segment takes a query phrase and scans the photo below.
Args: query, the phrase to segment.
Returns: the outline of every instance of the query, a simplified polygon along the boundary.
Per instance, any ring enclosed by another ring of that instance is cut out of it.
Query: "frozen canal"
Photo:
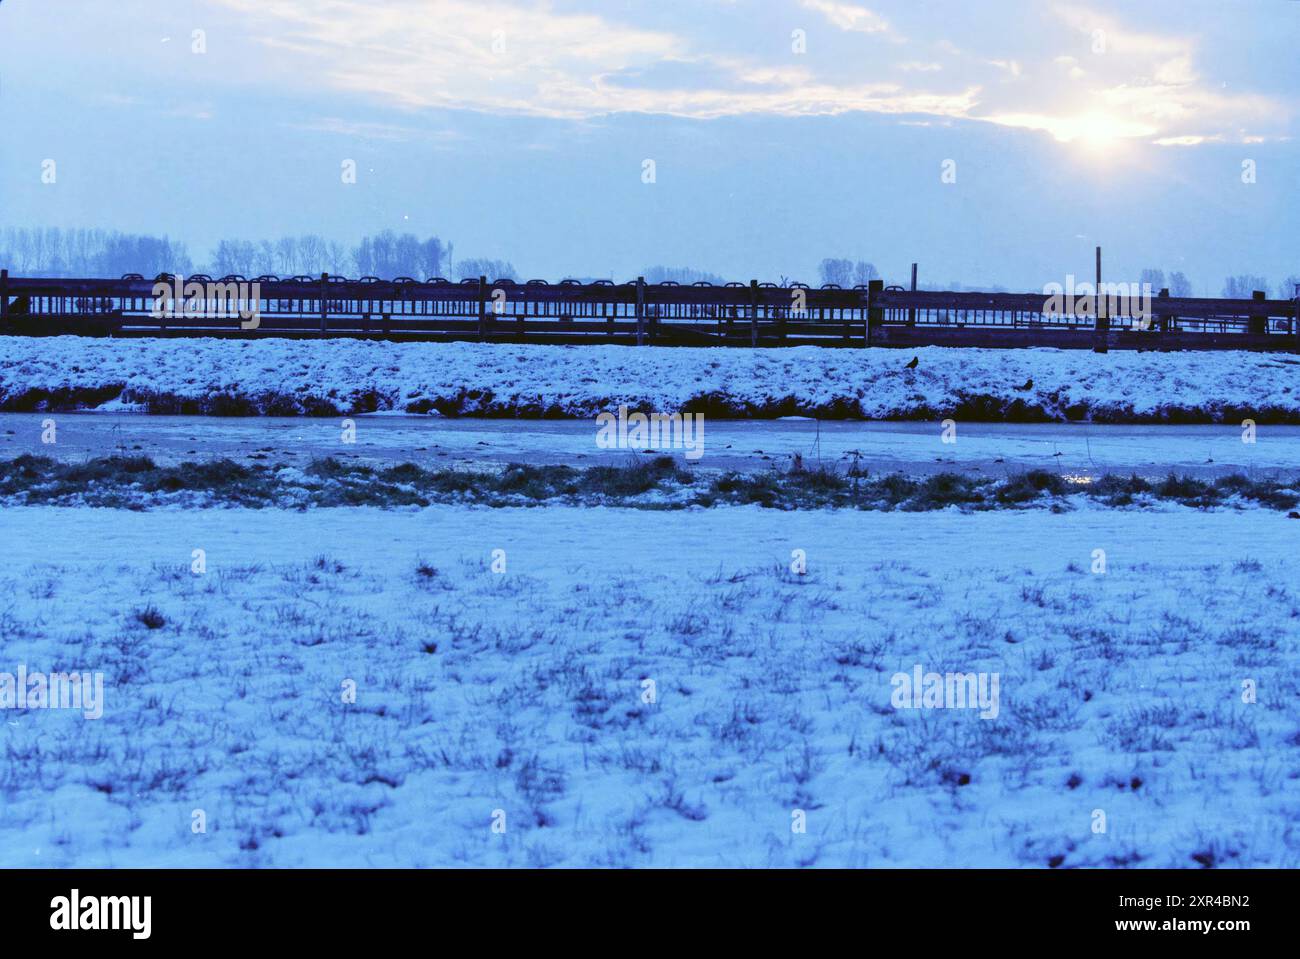
[[[955,443],[943,443],[939,422],[891,422],[709,419],[705,422],[704,453],[697,466],[708,469],[760,470],[788,465],[796,453],[808,464],[845,465],[856,456],[871,473],[905,472],[913,475],[958,469],[993,475],[1041,467],[1079,476],[1115,472],[1161,475],[1173,470],[1206,477],[1235,471],[1262,476],[1300,473],[1300,426],[1261,426],[1253,443],[1245,443],[1240,426],[1162,426],[957,423]],[[597,449],[595,420],[462,419],[385,414],[354,417],[355,444],[343,443],[343,418],[229,418],[93,413],[0,414],[0,458],[32,452],[71,460],[113,454],[147,455],[160,463],[227,457],[238,460],[302,462],[319,457],[358,458],[383,462],[411,461],[426,465],[491,465],[509,462],[591,464],[625,461],[630,451]],[[53,418],[57,431],[55,444],[42,443],[43,421]]]

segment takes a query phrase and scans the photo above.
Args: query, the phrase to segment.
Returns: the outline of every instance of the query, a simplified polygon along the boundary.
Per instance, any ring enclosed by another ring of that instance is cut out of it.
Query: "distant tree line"
[[[1157,293],[1164,288],[1168,288],[1171,297],[1193,297],[1192,284],[1183,273],[1175,271],[1167,275],[1160,269],[1148,268],[1141,271],[1140,283],[1149,283],[1153,292]],[[1247,274],[1226,277],[1220,294],[1223,298],[1236,299],[1251,299],[1255,291],[1260,291],[1269,294],[1272,288],[1268,279],[1263,276]],[[1297,286],[1300,286],[1300,276],[1292,274],[1280,282],[1275,290],[1279,299],[1295,299]]]
[[[422,239],[413,234],[385,231],[363,237],[355,247],[347,248],[341,243],[311,234],[283,237],[275,241],[222,240],[215,248],[210,271],[214,275],[236,274],[250,277],[267,274],[283,276],[329,274],[352,277],[374,276],[386,279],[407,276],[421,280],[439,276],[458,279],[487,275],[490,279],[516,279],[516,271],[510,263],[498,260],[465,259],[452,263],[452,246],[435,237]]]
[[[160,237],[94,229],[16,228],[0,229],[0,265],[17,274],[63,277],[114,277],[134,272],[149,277],[165,272],[185,274],[204,273],[217,277],[235,274],[250,278],[268,274],[282,276],[332,274],[352,277],[373,276],[388,279],[406,275],[421,280],[439,275],[455,280],[477,278],[522,280],[521,275],[509,261],[479,258],[453,259],[453,246],[435,236],[422,239],[411,233],[398,234],[390,230],[363,237],[353,248],[312,233],[259,241],[228,239],[218,242],[207,264],[195,264],[184,243]],[[824,258],[818,266],[820,282],[849,289],[881,277],[873,263],[845,258]],[[685,285],[703,281],[722,286],[726,279],[714,273],[689,267],[653,266],[646,268],[643,275],[648,283],[676,282]],[[1153,292],[1168,288],[1172,297],[1192,297],[1192,284],[1182,272],[1148,268],[1141,271],[1139,282],[1149,284]],[[1270,291],[1269,281],[1263,276],[1244,274],[1226,277],[1221,296],[1248,300],[1256,290]],[[1276,295],[1284,300],[1295,297],[1300,275],[1290,274],[1276,287]],[[954,281],[945,288],[959,292],[965,287]]]
[[[14,273],[63,277],[110,277],[134,272],[149,276],[165,271],[189,273],[192,265],[184,244],[170,239],[93,229],[25,228],[7,228],[0,232],[0,264]]]
[[[217,243],[207,264],[194,263],[184,243],[166,238],[90,229],[8,228],[0,231],[0,264],[14,273],[60,277],[112,277],[135,273],[151,277],[164,272],[185,274],[204,273],[217,277],[235,274],[251,278],[269,274],[280,276],[331,274],[355,277],[374,276],[389,279],[407,275],[421,280],[436,276],[458,279],[487,275],[490,279],[519,279],[514,266],[507,261],[467,258],[452,263],[452,246],[435,237],[424,238],[387,231],[363,237],[354,248],[312,233],[258,242],[228,238]]]
[[[1146,268],[1141,271],[1139,278],[1139,284],[1149,284],[1152,294],[1158,294],[1162,289],[1169,288],[1170,296],[1183,298],[1192,296],[1192,284],[1182,272],[1173,271],[1169,273],[1167,279],[1164,271],[1157,268]]]
[[[717,274],[685,267],[650,266],[643,271],[644,280],[648,283],[676,282],[686,286],[698,282],[707,282],[716,285],[724,285],[727,281]]]
[[[1268,292],[1270,288],[1267,279],[1262,276],[1244,274],[1226,278],[1221,295],[1226,298],[1250,299],[1255,291]],[[1300,282],[1300,276],[1292,274],[1279,283],[1277,290],[1279,299],[1292,299],[1296,297],[1296,289]]]
[[[449,270],[455,275],[447,278],[456,279],[475,279],[481,276],[485,277],[489,280],[500,279],[520,280],[520,276],[511,263],[507,261],[488,259],[465,259],[455,263],[454,270]]]
[[[872,280],[879,279],[880,275],[875,266],[869,262],[857,261],[841,258],[825,258],[819,265],[820,280],[823,285],[832,284],[847,288],[866,284]]]

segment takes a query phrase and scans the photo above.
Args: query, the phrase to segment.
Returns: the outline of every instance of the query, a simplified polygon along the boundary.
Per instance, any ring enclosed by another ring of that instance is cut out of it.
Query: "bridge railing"
[[[711,285],[648,284],[641,278],[623,283],[523,282],[485,277],[467,281],[321,277],[125,278],[114,279],[17,277],[0,270],[0,331],[37,335],[64,332],[117,335],[326,335],[434,339],[526,340],[541,342],[629,342],[658,344],[896,346],[935,344],[1009,346],[1015,345],[1296,349],[1297,345],[1296,300],[1183,298],[1162,295],[1134,301],[1025,294],[903,290],[878,281],[850,289],[759,283]]]

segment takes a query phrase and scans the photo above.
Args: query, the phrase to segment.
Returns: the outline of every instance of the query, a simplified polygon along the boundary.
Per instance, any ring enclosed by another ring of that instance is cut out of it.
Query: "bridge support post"
[[[481,341],[485,339],[486,331],[486,276],[480,275],[477,285],[477,303],[478,307],[477,324],[477,329],[478,339]]]
[[[4,324],[7,320],[9,303],[8,296],[8,278],[9,274],[7,269],[0,269],[0,324]]]
[[[1159,302],[1155,312],[1155,327],[1158,332],[1165,333],[1169,331],[1169,315],[1159,308]],[[1170,294],[1168,288],[1162,288],[1157,295],[1157,301],[1162,300],[1167,300]]]
[[[864,332],[864,346],[870,347],[872,343],[872,327],[880,324],[883,320],[883,310],[878,304],[878,295],[883,292],[884,284],[883,278],[868,281],[867,306],[865,311]]]
[[[636,328],[636,341],[638,346],[644,345],[645,337],[645,281],[643,276],[638,276],[636,284],[636,301],[635,306]]]
[[[758,321],[758,280],[752,279],[750,286],[750,295],[749,314],[751,330],[751,347],[757,347],[759,342]]]
[[[328,283],[329,273],[322,273],[320,283],[320,330],[322,334],[327,333],[328,329],[327,312],[327,305]]]
[[[1262,335],[1266,334],[1268,330],[1268,319],[1264,306],[1257,308],[1259,312],[1255,313],[1250,317],[1248,329],[1251,334]],[[1267,291],[1253,291],[1252,298],[1255,302],[1262,303],[1266,300]]]

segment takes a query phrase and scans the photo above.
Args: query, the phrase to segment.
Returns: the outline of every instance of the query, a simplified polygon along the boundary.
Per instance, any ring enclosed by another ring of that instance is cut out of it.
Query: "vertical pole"
[[[635,306],[636,328],[636,341],[638,346],[644,345],[645,337],[645,281],[643,276],[638,276],[636,284],[636,301]]]
[[[322,273],[320,283],[320,329],[321,333],[326,333],[328,329],[327,318],[328,273]]]
[[[757,311],[758,313],[758,281],[752,278],[750,288],[750,307],[749,307],[751,331],[751,347],[757,347],[759,339]]]
[[[1094,296],[1095,331],[1097,338],[1097,344],[1094,349],[1098,352],[1108,352],[1108,336],[1110,323],[1106,310],[1105,299],[1102,294],[1102,271],[1101,260],[1102,254],[1101,247],[1097,245],[1095,253],[1096,258]]]
[[[478,337],[480,341],[485,338],[486,330],[486,276],[480,275],[477,285],[478,315]]]
[[[1095,266],[1095,285],[1094,289],[1096,325],[1099,331],[1109,331],[1109,319],[1105,307],[1105,299],[1102,293],[1102,252],[1101,247],[1097,246],[1095,252],[1096,261]]]
[[[1295,334],[1298,346],[1300,346],[1300,282],[1293,287],[1294,296],[1293,301],[1293,330]]]
[[[917,288],[917,264],[913,263],[911,267],[911,284],[910,288],[913,293]],[[916,312],[915,308],[910,308],[908,312],[908,326],[914,326],[916,319]]]

